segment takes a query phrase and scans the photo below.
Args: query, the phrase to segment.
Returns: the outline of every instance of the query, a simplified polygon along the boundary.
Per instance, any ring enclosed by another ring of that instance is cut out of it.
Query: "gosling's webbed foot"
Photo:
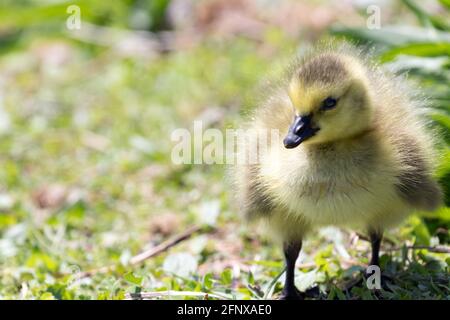
[[[319,286],[313,286],[315,287],[308,288],[303,294],[305,298],[318,299],[320,299],[322,295],[322,294],[320,290]]]
[[[283,290],[279,298],[279,300],[303,300],[304,298],[304,294],[301,292],[295,287],[291,289],[283,289]]]

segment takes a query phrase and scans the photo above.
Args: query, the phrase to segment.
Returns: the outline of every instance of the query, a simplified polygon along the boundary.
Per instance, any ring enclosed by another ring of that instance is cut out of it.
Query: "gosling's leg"
[[[285,282],[281,297],[279,298],[282,300],[295,300],[302,299],[301,294],[295,286],[295,264],[302,246],[302,241],[291,241],[289,242],[285,242],[283,246],[286,267]]]
[[[380,267],[379,262],[379,254],[380,246],[382,239],[382,232],[369,232],[370,242],[371,240],[372,254],[369,266],[370,265],[374,265]],[[389,276],[385,273],[381,273],[380,283],[382,288],[385,290],[389,290],[389,286],[387,284],[390,282],[392,282],[393,278]],[[366,276],[370,276],[369,275],[366,271]]]
[[[370,240],[371,241],[372,253],[370,263],[369,265],[374,265],[379,266],[379,251],[382,238],[382,232],[371,231],[369,234]]]
[[[371,244],[371,257],[370,261],[369,266],[374,265],[379,267],[379,251],[382,238],[382,232],[378,231],[369,231],[369,237]],[[366,269],[358,279],[352,280],[344,286],[344,291],[350,292],[353,287],[357,287],[363,285],[367,277],[371,275]]]

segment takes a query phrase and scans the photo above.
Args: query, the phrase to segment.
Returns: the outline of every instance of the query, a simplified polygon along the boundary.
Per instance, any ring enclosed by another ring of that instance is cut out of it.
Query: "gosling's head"
[[[371,91],[364,69],[358,61],[352,57],[338,54],[322,54],[308,61],[297,70],[290,81],[288,91],[294,110],[293,121],[284,142],[285,148],[294,148],[301,144],[314,144],[327,143],[352,137],[366,130],[370,127],[373,111]]]

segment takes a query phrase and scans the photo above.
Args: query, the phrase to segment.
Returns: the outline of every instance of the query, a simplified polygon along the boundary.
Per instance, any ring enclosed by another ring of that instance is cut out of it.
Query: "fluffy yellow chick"
[[[321,47],[298,59],[289,67],[283,80],[271,88],[268,96],[255,111],[245,127],[256,132],[243,146],[244,152],[253,152],[256,143],[259,156],[258,162],[235,165],[234,177],[237,200],[244,215],[249,219],[263,220],[283,246],[286,265],[285,285],[282,294],[282,299],[295,299],[301,297],[294,283],[295,264],[305,236],[320,227],[329,225],[364,229],[369,233],[372,244],[371,265],[378,265],[378,256],[383,230],[396,225],[415,210],[435,210],[442,201],[441,190],[432,177],[434,152],[432,136],[426,128],[426,118],[423,112],[423,103],[407,86],[404,78],[390,74],[371,62],[369,58],[350,45]],[[272,129],[278,130],[280,139],[270,139],[267,147],[263,148],[259,136]]]

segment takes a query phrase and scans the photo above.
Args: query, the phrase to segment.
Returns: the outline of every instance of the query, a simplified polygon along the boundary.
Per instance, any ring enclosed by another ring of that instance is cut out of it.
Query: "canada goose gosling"
[[[404,79],[384,72],[372,64],[354,48],[345,46],[338,48],[318,49],[294,63],[287,73],[287,77],[255,111],[247,127],[255,129],[279,129],[283,143],[269,145],[257,164],[236,165],[234,177],[237,197],[242,211],[247,218],[264,220],[277,239],[282,243],[286,266],[285,283],[281,299],[297,299],[301,296],[294,283],[295,264],[302,246],[302,239],[311,231],[326,225],[361,228],[369,233],[372,246],[371,265],[378,265],[380,244],[384,230],[397,224],[415,210],[434,210],[440,205],[442,198],[440,188],[431,176],[433,152],[432,137],[425,129],[426,120],[420,110],[422,102],[412,97],[411,91],[406,89]],[[250,141],[245,148],[250,149]],[[253,144],[260,140],[253,139]]]

